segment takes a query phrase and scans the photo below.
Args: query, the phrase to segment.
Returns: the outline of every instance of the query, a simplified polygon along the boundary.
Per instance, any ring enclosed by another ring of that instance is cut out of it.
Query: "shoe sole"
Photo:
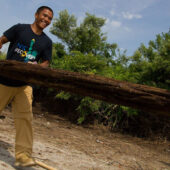
[[[35,162],[31,163],[27,163],[23,164],[25,163],[15,162],[14,166],[17,167],[26,167],[35,166],[37,164]]]

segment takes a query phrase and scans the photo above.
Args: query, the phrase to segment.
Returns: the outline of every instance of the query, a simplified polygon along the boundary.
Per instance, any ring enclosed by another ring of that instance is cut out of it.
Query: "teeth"
[[[40,22],[43,23],[45,25],[47,25],[46,22],[42,21]]]

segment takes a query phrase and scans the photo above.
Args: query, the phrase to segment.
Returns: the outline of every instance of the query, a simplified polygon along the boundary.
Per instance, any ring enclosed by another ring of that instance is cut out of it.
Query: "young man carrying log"
[[[36,64],[41,60],[41,67],[48,67],[49,63],[51,59],[52,51],[52,42],[48,36],[42,31],[50,24],[53,17],[53,13],[52,9],[46,6],[42,6],[38,8],[35,14],[35,21],[31,24],[18,24],[13,26],[6,31],[4,33],[0,38],[0,50],[4,43],[10,42],[7,54],[7,60],[15,60],[32,64]],[[15,126],[16,130],[15,151],[15,155],[16,159],[15,166],[31,166],[36,164],[32,156],[33,139],[32,124],[32,87],[26,84],[25,82],[12,80],[5,77],[0,76],[0,113],[8,103],[12,101],[12,111],[14,115]]]

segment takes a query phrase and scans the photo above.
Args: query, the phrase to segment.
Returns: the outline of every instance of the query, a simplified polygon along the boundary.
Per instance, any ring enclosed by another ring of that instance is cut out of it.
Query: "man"
[[[7,60],[15,60],[35,64],[41,61],[41,66],[46,67],[48,66],[51,58],[52,52],[52,41],[48,37],[43,31],[46,27],[50,24],[53,17],[53,13],[52,9],[46,6],[42,6],[38,8],[35,14],[35,20],[32,25],[26,24],[18,24],[13,26],[6,31],[4,33],[0,38],[0,47],[1,49],[4,43],[10,42],[7,54]],[[15,166],[31,166],[35,164],[35,162],[31,155],[32,155],[33,138],[32,125],[32,87],[21,81],[17,81],[0,76],[0,113],[9,102],[13,103],[12,104],[12,111],[14,115],[14,119],[16,131],[15,150],[15,156],[16,160],[15,162]]]

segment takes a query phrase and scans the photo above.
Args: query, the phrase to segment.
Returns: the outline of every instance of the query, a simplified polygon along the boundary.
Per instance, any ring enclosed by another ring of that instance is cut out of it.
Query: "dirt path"
[[[33,155],[36,159],[48,164],[58,170],[129,170],[133,169],[138,170],[170,170],[170,142],[158,140],[156,141],[148,141],[137,138],[110,132],[102,126],[98,126],[82,127],[74,125],[70,123],[61,117],[52,115],[45,117],[39,113],[34,115],[34,151]],[[0,122],[0,170],[15,170],[12,166],[14,162],[14,136],[15,132],[13,122],[12,115],[8,109],[7,109],[2,112],[7,116],[6,119]],[[36,167],[24,168],[24,170],[41,170],[44,168]],[[39,111],[34,110],[35,113]]]

